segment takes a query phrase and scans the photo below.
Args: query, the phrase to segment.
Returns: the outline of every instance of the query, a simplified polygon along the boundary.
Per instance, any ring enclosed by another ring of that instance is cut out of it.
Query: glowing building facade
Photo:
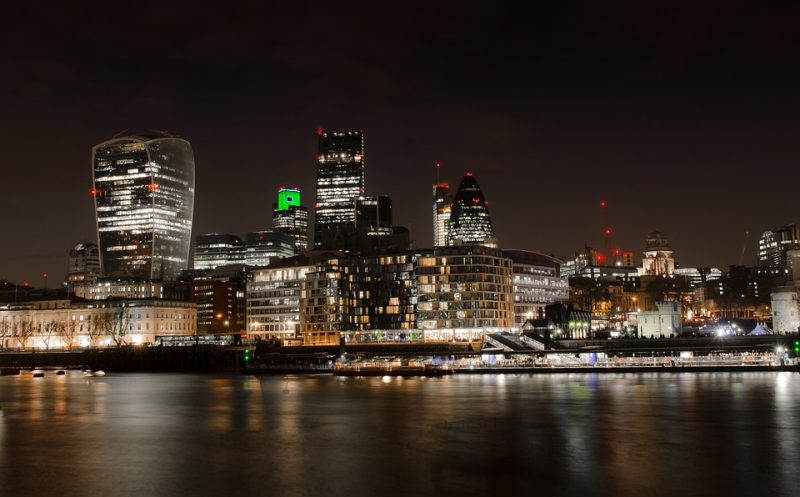
[[[69,260],[67,276],[65,283],[68,286],[83,282],[94,282],[101,274],[98,248],[95,243],[84,242],[77,245],[69,251]]]
[[[204,270],[232,264],[242,264],[244,261],[244,245],[240,237],[230,234],[211,233],[196,236],[195,240],[194,257],[193,263],[194,269]]]
[[[294,238],[289,234],[272,231],[258,231],[245,234],[245,264],[249,266],[267,266],[276,260],[294,255]]]
[[[308,213],[307,208],[301,205],[301,195],[299,189],[281,188],[278,192],[277,200],[273,205],[273,231],[284,233],[291,235],[294,240],[295,252],[300,253],[308,249]]]
[[[497,247],[497,242],[494,236],[493,228],[488,207],[488,202],[472,173],[468,172],[462,180],[454,197],[450,218],[449,239],[449,245],[468,244],[483,245],[493,247]]]
[[[647,276],[661,276],[670,277],[674,275],[675,271],[675,264],[672,250],[670,250],[668,241],[665,235],[658,230],[649,234],[646,240],[646,248],[642,262],[641,274]]]
[[[93,188],[91,192],[94,196],[99,249],[102,273],[106,276],[169,280],[175,279],[181,271],[188,268],[192,224],[195,182],[195,168],[192,148],[187,140],[165,135],[153,136],[130,136],[115,138],[95,146],[92,151]]]
[[[318,248],[338,248],[335,245],[337,237],[326,235],[326,232],[352,227],[355,223],[354,198],[364,194],[365,182],[364,159],[364,142],[363,131],[326,132],[320,129],[318,133],[318,155],[315,215],[314,246]]]
[[[450,220],[452,204],[452,200],[449,193],[449,186],[446,182],[433,185],[433,243],[434,247],[443,247],[448,245]]]

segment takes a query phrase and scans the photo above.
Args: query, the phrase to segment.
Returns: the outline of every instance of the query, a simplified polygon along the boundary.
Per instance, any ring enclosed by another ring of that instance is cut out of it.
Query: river
[[[86,378],[76,371],[60,378],[51,372],[43,379],[26,376],[0,377],[0,496],[231,496],[511,495],[726,496],[739,495],[800,496],[800,373],[679,373],[450,376],[442,378],[362,378],[155,374],[118,374]]]

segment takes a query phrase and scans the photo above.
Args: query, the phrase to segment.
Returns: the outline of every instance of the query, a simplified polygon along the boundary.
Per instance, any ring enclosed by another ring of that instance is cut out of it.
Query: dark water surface
[[[800,373],[731,373],[516,376],[458,376],[436,379],[298,377],[126,374],[87,379],[74,372],[66,377],[0,377],[0,496],[195,496],[298,495],[321,496],[423,495],[640,495],[799,496],[800,490]]]

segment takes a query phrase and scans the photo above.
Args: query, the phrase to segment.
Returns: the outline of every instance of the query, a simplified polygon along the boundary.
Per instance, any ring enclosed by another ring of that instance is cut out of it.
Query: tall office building
[[[249,266],[257,266],[261,267],[268,266],[277,259],[294,256],[294,239],[291,235],[274,231],[258,231],[245,234],[245,264]]]
[[[317,184],[315,214],[314,247],[337,249],[336,240],[341,238],[325,233],[354,226],[355,220],[354,198],[364,194],[365,183],[364,164],[364,144],[363,131],[326,132],[318,129]]]
[[[494,237],[493,228],[488,207],[488,202],[472,173],[468,172],[462,180],[454,197],[450,219],[450,245],[464,244],[477,245],[483,245],[496,248],[497,242]]]
[[[788,268],[787,251],[800,249],[800,232],[796,224],[791,224],[782,228],[774,230],[767,230],[760,236],[758,247],[758,265],[762,267],[770,267],[784,269]]]
[[[195,168],[191,145],[186,140],[162,134],[129,136],[115,138],[96,145],[92,151],[93,187],[91,191],[94,197],[101,267],[105,276],[171,280],[188,267],[194,202]]]
[[[299,253],[307,250],[308,242],[308,213],[307,208],[301,205],[301,195],[299,189],[281,188],[278,192],[277,200],[273,205],[273,231],[284,233],[291,235],[294,240],[295,251]]]
[[[96,280],[101,274],[98,248],[95,243],[85,242],[77,245],[69,251],[69,257],[68,270],[65,283],[68,287],[77,283],[88,282]]]
[[[244,264],[244,245],[240,237],[230,234],[211,233],[209,234],[197,235],[195,239],[194,258],[193,268],[201,270],[209,269],[232,264]]]
[[[452,200],[449,193],[449,186],[446,182],[433,185],[433,243],[434,247],[442,247],[448,245],[449,229],[452,204]]]
[[[366,196],[360,196],[355,199],[355,224],[356,232],[371,235],[388,235],[393,233],[392,201],[390,197],[385,195],[368,195]]]

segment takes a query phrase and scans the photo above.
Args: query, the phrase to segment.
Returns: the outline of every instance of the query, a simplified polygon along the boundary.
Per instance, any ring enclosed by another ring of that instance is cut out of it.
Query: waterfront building
[[[85,242],[76,245],[69,252],[69,257],[67,273],[65,284],[70,287],[77,283],[95,281],[101,274],[98,246],[94,243],[89,242]]]
[[[568,278],[559,275],[560,260],[540,253],[522,250],[503,250],[502,254],[513,261],[512,271],[514,310],[514,329],[519,331],[527,320],[544,317],[545,306],[558,302],[565,303],[569,300],[569,289]]]
[[[500,250],[480,245],[462,245],[437,249],[419,256],[416,264],[417,292],[417,327],[424,330],[426,339],[471,340],[480,339],[488,332],[509,331],[514,325],[513,302],[512,260],[505,257]]]
[[[129,278],[125,279],[121,278],[101,278],[96,281],[88,282],[76,283],[73,288],[75,297],[82,299],[89,300],[126,299],[163,299],[165,285],[163,282]]]
[[[675,264],[672,250],[670,250],[668,240],[664,234],[658,231],[654,231],[648,235],[646,242],[646,248],[642,263],[641,275],[650,276],[672,276],[675,272]]]
[[[656,310],[652,311],[644,311],[638,312],[636,316],[639,336],[649,338],[662,338],[680,334],[682,330],[682,325],[681,304],[677,302],[656,302]]]
[[[244,261],[245,247],[240,237],[232,234],[209,233],[196,236],[195,241],[193,268],[200,270],[213,269],[217,267],[233,264],[242,264]]]
[[[197,306],[197,325],[198,333],[205,334],[220,334],[241,333],[246,329],[245,282],[240,278],[231,279],[221,278],[210,272],[208,274],[194,278],[189,286],[189,300]]]
[[[497,247],[497,241],[494,234],[488,207],[488,202],[472,173],[468,171],[462,180],[454,197],[451,210],[450,225],[450,245],[463,244],[477,244],[492,247]]]
[[[135,277],[147,279],[171,280],[188,267],[194,200],[195,172],[193,153],[189,141],[163,134],[118,137],[96,145],[92,150],[93,187],[91,191],[94,197],[102,275],[112,277]]]
[[[308,345],[339,344],[341,333],[348,329],[348,316],[350,312],[350,302],[349,298],[355,262],[352,258],[342,255],[338,255],[316,264],[306,272],[306,279],[301,281],[301,301],[300,326],[304,344]]]
[[[438,183],[433,186],[433,247],[439,247],[448,246],[450,221],[452,205],[452,200],[449,191],[449,185],[446,183]]]
[[[274,260],[295,255],[295,241],[293,236],[289,234],[273,231],[259,231],[245,234],[245,264],[248,266],[269,266]]]
[[[300,256],[280,261],[268,268],[254,270],[251,275],[251,279],[247,284],[247,333],[250,338],[266,340],[272,339],[279,340],[284,344],[293,342],[300,337],[302,287],[308,273],[316,269],[307,256]]]
[[[342,241],[343,237],[338,237],[327,233],[355,226],[355,198],[365,193],[365,173],[364,136],[362,131],[339,131],[327,132],[320,129],[318,133],[317,177],[316,192],[314,242],[315,248],[338,249],[337,241]]]
[[[780,333],[796,333],[800,332],[800,287],[796,286],[786,286],[777,288],[771,292],[772,321],[772,327],[775,332]]]
[[[2,330],[2,344],[4,348],[27,348],[50,349],[86,347],[108,347],[127,344],[134,345],[157,344],[161,338],[180,336],[192,336],[197,334],[195,305],[187,302],[145,299],[74,302],[65,299],[34,301],[0,306],[0,326]]]
[[[793,250],[800,249],[800,231],[796,224],[790,224],[785,227],[773,230],[768,230],[763,233],[759,239],[758,246],[758,267],[770,267],[774,268],[787,269],[789,262],[787,258],[788,251]]]
[[[282,188],[278,190],[277,200],[273,205],[273,230],[276,232],[285,233],[291,235],[294,241],[295,253],[301,253],[307,250],[308,246],[308,212],[306,207],[301,204],[301,195],[299,189],[295,188]]]

